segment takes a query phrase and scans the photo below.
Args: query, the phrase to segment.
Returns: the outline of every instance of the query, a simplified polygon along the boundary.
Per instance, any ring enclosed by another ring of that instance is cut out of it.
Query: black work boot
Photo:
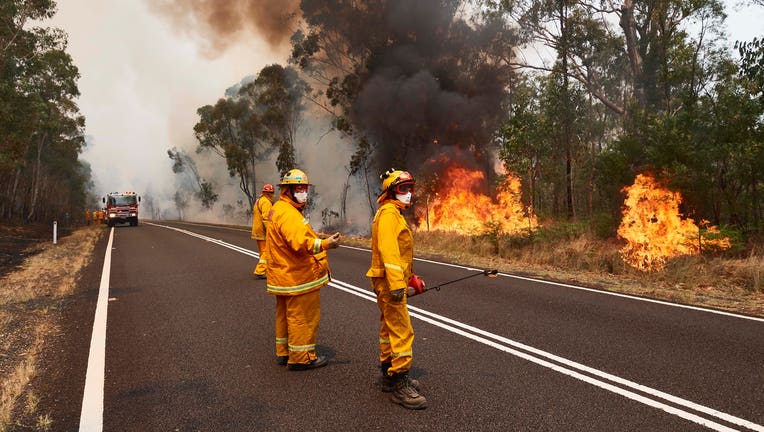
[[[409,409],[423,409],[427,407],[427,401],[425,397],[419,394],[406,373],[399,373],[391,376],[395,383],[393,392],[391,394],[391,401],[401,405]]]
[[[388,370],[391,366],[391,362],[384,362],[380,364],[381,377],[378,379],[378,383],[382,391],[388,393],[394,391],[395,387],[395,381],[392,376],[388,375]],[[408,378],[411,384],[417,391],[420,391],[420,387],[419,382],[415,379]]]
[[[306,364],[288,364],[287,368],[292,371],[302,371],[314,369],[326,366],[328,363],[328,359],[324,356],[318,356],[317,358]]]

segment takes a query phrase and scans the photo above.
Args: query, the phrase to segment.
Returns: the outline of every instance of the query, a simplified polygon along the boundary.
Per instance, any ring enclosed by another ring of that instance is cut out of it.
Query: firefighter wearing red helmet
[[[412,361],[412,349],[414,333],[406,303],[407,289],[410,285],[419,285],[422,289],[425,283],[413,274],[413,235],[401,212],[410,206],[415,183],[410,173],[401,170],[391,169],[380,176],[382,183],[382,191],[377,200],[380,205],[375,215],[372,226],[372,256],[371,265],[366,276],[371,278],[371,285],[377,296],[377,304],[381,314],[381,325],[379,333],[380,365],[382,376],[379,382],[384,392],[391,392],[391,401],[410,409],[422,409],[427,407],[426,398],[419,393],[419,383],[408,376]]]
[[[260,198],[255,203],[253,207],[253,218],[251,238],[257,241],[259,256],[258,262],[253,272],[257,279],[266,279],[266,273],[267,252],[266,245],[266,232],[270,221],[268,217],[273,204],[274,188],[272,184],[265,184],[262,189]]]
[[[266,267],[267,279],[267,292],[276,296],[276,352],[278,365],[288,365],[289,370],[307,370],[325,366],[328,362],[324,356],[317,356],[315,350],[320,314],[320,288],[328,284],[330,279],[327,250],[339,246],[340,234],[336,233],[329,238],[321,239],[316,233],[302,214],[307,201],[309,185],[307,175],[301,170],[291,169],[281,179],[279,200],[273,205],[269,216],[271,223],[266,233],[268,256]]]

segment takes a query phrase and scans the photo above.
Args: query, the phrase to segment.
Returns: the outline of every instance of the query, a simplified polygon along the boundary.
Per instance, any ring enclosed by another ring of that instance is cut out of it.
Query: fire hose
[[[409,284],[407,292],[407,296],[410,297],[432,290],[440,291],[441,287],[470,278],[482,275],[488,277],[497,277],[498,273],[498,269],[485,269],[480,272],[445,282],[439,284],[431,287],[426,287],[419,276],[413,275],[409,281]]]

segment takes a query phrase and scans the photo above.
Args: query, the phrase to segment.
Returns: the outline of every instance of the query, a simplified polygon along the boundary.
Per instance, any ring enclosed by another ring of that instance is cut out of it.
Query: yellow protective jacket
[[[413,271],[413,237],[410,229],[405,219],[401,213],[404,204],[398,201],[389,199],[384,201],[376,212],[372,226],[372,257],[371,266],[365,276],[375,278],[384,277],[390,291],[407,287],[409,279]]]
[[[284,187],[279,199],[273,206],[270,212],[271,224],[266,234],[268,247],[269,257],[267,264],[267,293],[281,295],[297,295],[307,293],[319,289],[330,281],[329,268],[327,254],[327,240],[321,240],[298,209],[299,205],[290,199]]]
[[[266,240],[266,227],[269,222],[268,216],[273,205],[272,200],[269,196],[262,194],[253,207],[253,218],[251,238],[255,240]]]

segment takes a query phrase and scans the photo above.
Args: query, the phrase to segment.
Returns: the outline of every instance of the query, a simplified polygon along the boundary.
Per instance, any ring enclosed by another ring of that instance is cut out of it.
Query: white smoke
[[[63,29],[68,35],[68,51],[80,72],[78,105],[86,120],[87,146],[80,157],[91,164],[97,196],[103,196],[110,191],[136,191],[145,198],[148,194],[162,217],[178,217],[172,198],[178,186],[178,177],[171,170],[172,162],[167,155],[167,150],[174,147],[193,153],[196,145],[192,127],[197,121],[196,109],[206,104],[214,103],[231,83],[285,57],[287,53],[273,51],[267,43],[255,37],[231,46],[214,59],[201,54],[195,42],[150,11],[145,2],[110,0],[69,0],[58,3],[58,13],[44,25]],[[221,180],[221,200],[233,203],[242,198],[232,192],[224,162],[221,167],[211,160],[209,166],[204,165],[203,174],[212,178],[219,171],[223,173]]]

